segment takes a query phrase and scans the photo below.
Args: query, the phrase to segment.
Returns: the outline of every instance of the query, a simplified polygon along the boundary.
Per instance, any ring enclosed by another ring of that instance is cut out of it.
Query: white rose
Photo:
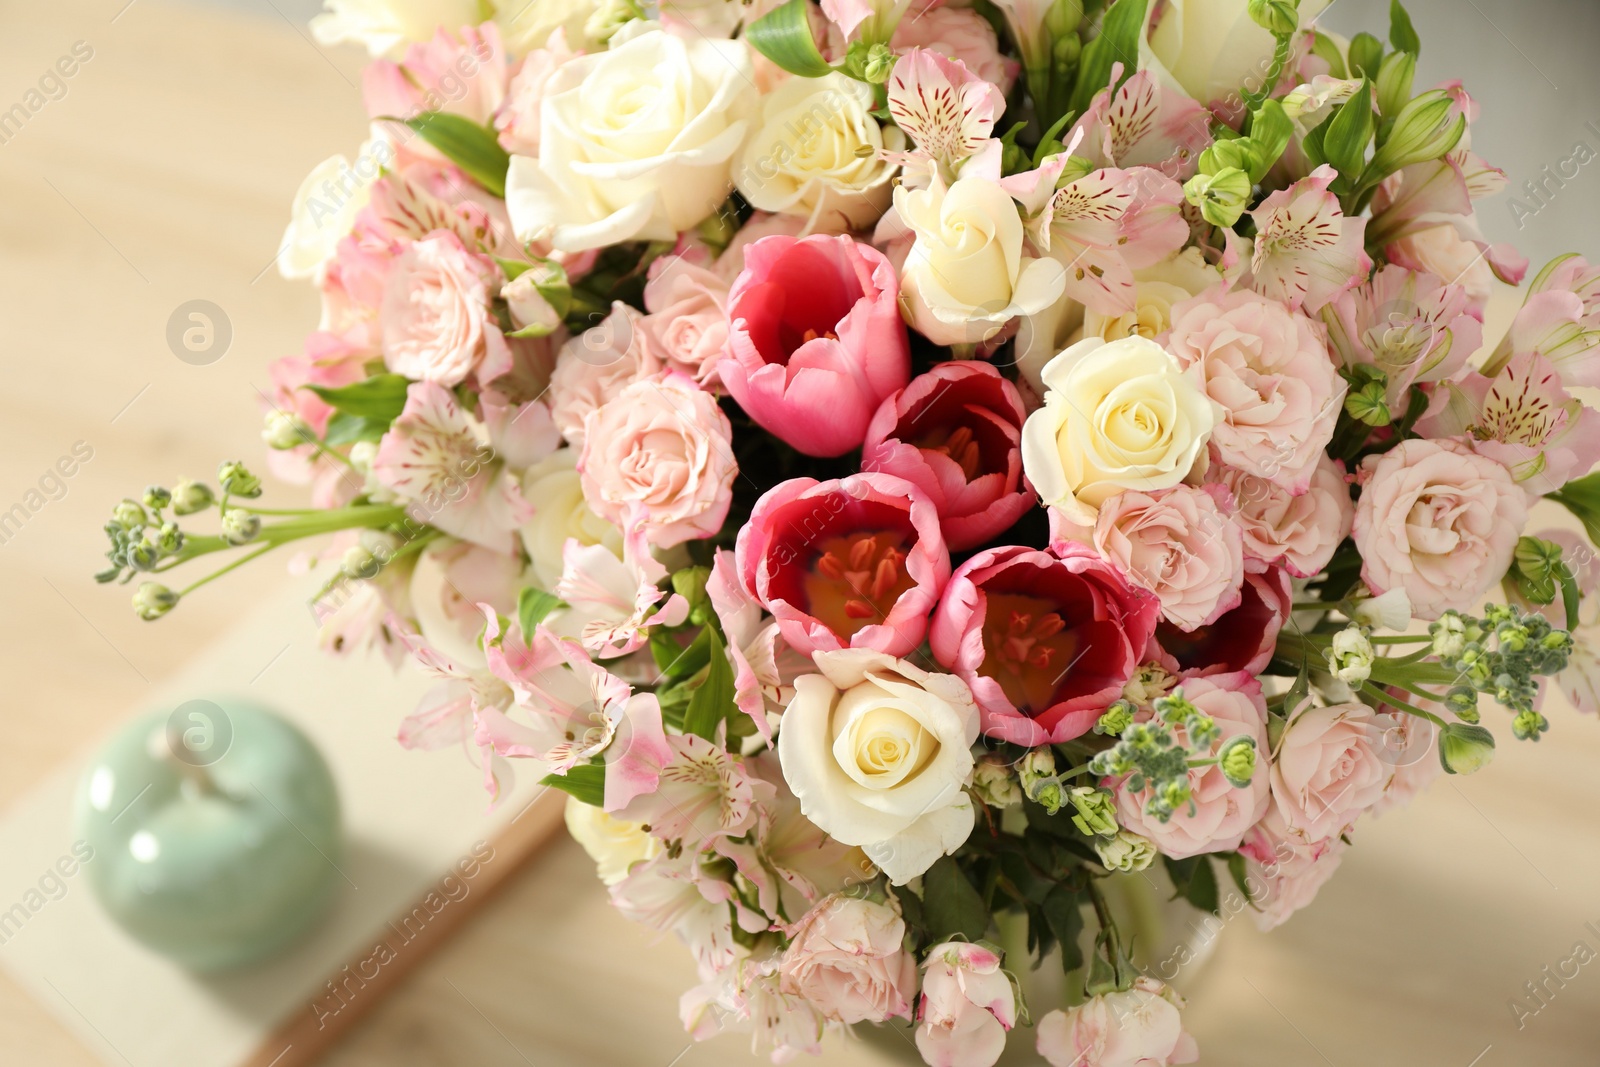
[[[796,678],[794,695],[782,719],[778,748],[784,776],[807,818],[840,843],[859,846],[898,886],[926,871],[941,856],[953,852],[970,836],[975,816],[965,789],[975,766],[970,748],[977,738],[979,716],[968,687],[953,675],[925,672],[901,660],[866,648],[815,653],[813,660],[819,673]]]
[[[634,863],[649,860],[663,851],[661,842],[644,830],[642,824],[616,818],[599,808],[568,797],[565,810],[565,821],[570,833],[596,863],[598,875],[605,885],[612,886],[623,880]]]
[[[563,448],[526,470],[522,482],[523,497],[534,506],[534,516],[521,528],[521,539],[531,561],[536,579],[543,588],[552,590],[564,571],[563,552],[568,539],[575,539],[584,546],[604,545],[620,558],[624,550],[621,531],[591,510],[583,495],[580,477],[576,470],[577,449]]]
[[[591,51],[600,43],[592,34],[591,21],[597,22],[593,29],[601,28],[596,14],[605,6],[602,0],[499,0],[495,4],[494,18],[508,53],[519,55],[546,47],[550,36],[557,30],[563,30],[567,44],[573,50]]]
[[[513,155],[506,181],[507,208],[518,239],[545,241],[558,250],[575,253],[633,239],[670,240],[709,216],[728,196],[732,158],[745,138],[754,101],[751,58],[743,42],[697,38],[689,40],[663,32],[652,23],[635,22],[618,32],[609,51],[580,57],[563,65],[550,79],[541,102],[539,158]]]
[[[479,0],[324,0],[325,11],[312,18],[308,27],[319,44],[330,46],[350,42],[365,46],[372,57],[400,58],[409,44],[430,39],[441,25],[452,30],[468,25],[476,25],[481,19]]]
[[[339,241],[352,231],[357,214],[369,203],[373,184],[393,157],[393,148],[388,142],[374,139],[365,143],[353,163],[341,154],[330,157],[317,165],[302,182],[295,195],[277,261],[280,274],[289,280],[315,277],[324,263],[334,255]]]
[[[1045,504],[1061,508],[1071,522],[1092,525],[1102,503],[1123,490],[1155,491],[1175,486],[1190,473],[1206,444],[1217,417],[1213,403],[1205,396],[1194,368],[1186,372],[1159,344],[1138,335],[1112,342],[1087,337],[1053,359],[1041,372],[1045,405],[1028,417],[1022,433],[1024,471]]]
[[[807,218],[807,231],[840,233],[868,228],[884,213],[890,203],[896,166],[880,159],[882,150],[899,151],[905,147],[904,135],[892,125],[886,131],[868,114],[876,107],[872,86],[836,73],[820,79],[797,77],[784,82],[763,100],[759,129],[746,145],[734,169],[735,187],[755,209]]]
[[[1024,229],[1014,200],[997,183],[980,177],[966,177],[947,186],[937,180],[927,188],[913,191],[902,186],[895,190],[894,204],[901,221],[916,235],[902,271],[902,308],[911,326],[937,344],[975,344],[991,338],[1016,316],[1036,314],[1057,301],[1065,286],[1065,270],[1055,259],[1024,256]]]
[[[1151,57],[1164,67],[1173,82],[1196,101],[1207,104],[1239,98],[1241,89],[1258,90],[1264,82],[1276,46],[1272,34],[1249,17],[1247,0],[1168,0],[1164,7],[1152,4],[1153,14],[1139,63],[1140,70],[1152,66]],[[1301,27],[1307,27],[1332,0],[1300,0]]]

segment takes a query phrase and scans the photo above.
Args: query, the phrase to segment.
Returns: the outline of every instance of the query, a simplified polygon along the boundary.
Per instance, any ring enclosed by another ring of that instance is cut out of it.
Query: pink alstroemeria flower
[[[375,119],[407,119],[429,112],[441,111],[462,116],[481,125],[489,124],[505,99],[510,75],[498,29],[492,22],[476,27],[463,27],[454,34],[441,26],[431,40],[410,45],[402,62],[375,60],[363,72],[362,94],[369,115]]]
[[[1089,547],[1070,542],[1059,556],[1019,546],[990,549],[971,557],[952,577],[933,619],[929,643],[936,659],[968,684],[979,706],[984,734],[1028,746],[1067,741],[1086,733],[1131,677],[1153,633],[1160,602],[1131,588],[1114,568]]]
[[[746,247],[744,268],[727,298],[730,329],[728,353],[716,366],[727,392],[761,426],[808,456],[838,456],[860,445],[872,415],[884,399],[909,381],[909,342],[898,304],[900,286],[894,268],[882,253],[847,236],[814,235],[802,238],[773,234]]]
[[[965,64],[927,48],[915,48],[898,58],[886,87],[889,113],[896,123],[917,146],[908,158],[932,161],[946,180],[953,180],[958,163],[977,153],[991,137],[995,124],[1005,107],[1005,100],[998,87],[974,75]]]
[[[1099,92],[1075,124],[1070,139],[1083,136],[1078,153],[1095,167],[1154,167],[1168,177],[1181,182],[1195,174],[1200,153],[1213,142],[1210,130],[1211,115],[1205,108],[1179,91],[1161,86],[1153,71],[1142,70],[1129,77],[1113,94],[1112,90],[1124,69],[1121,63],[1114,63],[1110,85]]]
[[[761,497],[737,538],[736,557],[741,581],[776,619],[783,638],[802,655],[844,648],[869,648],[900,658],[921,645],[930,615],[951,573],[935,507],[912,483],[887,474],[863,473],[827,483],[804,478],[785,481]]]
[[[793,694],[793,678],[811,671],[810,659],[793,651],[781,637],[777,622],[766,614],[740,581],[734,552],[720,550],[716,553],[705,591],[726,635],[727,651],[735,667],[735,704],[753,720],[762,738],[772,740],[771,716],[780,714]]]
[[[1328,188],[1338,176],[1333,167],[1325,165],[1288,188],[1273,193],[1249,214],[1258,228],[1250,263],[1253,288],[1260,294],[1312,315],[1338,295],[1365,280],[1373,265],[1363,246],[1367,219],[1344,216],[1337,198]]]
[[[1341,294],[1321,310],[1321,319],[1328,328],[1329,347],[1345,369],[1367,364],[1383,371],[1387,378],[1386,392],[1391,410],[1403,412],[1403,400],[1412,385],[1446,380],[1457,374],[1482,344],[1482,325],[1470,294],[1460,285],[1447,284],[1434,276],[1391,264],[1379,269],[1370,280]]]
[[[648,640],[648,628],[657,625],[677,626],[685,619],[689,608],[687,601],[676,593],[668,595],[659,585],[668,575],[667,569],[651,555],[642,525],[636,521],[627,524],[621,560],[605,544],[585,545],[573,537],[564,544],[563,572],[553,591],[567,605],[545,621],[553,633],[578,640],[587,649],[601,658],[615,658],[640,649]]]

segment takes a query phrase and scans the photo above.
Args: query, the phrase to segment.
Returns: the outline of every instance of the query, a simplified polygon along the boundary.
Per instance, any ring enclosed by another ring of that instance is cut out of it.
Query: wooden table
[[[0,547],[0,647],[11,695],[0,753],[0,804],[19,796],[282,580],[273,566],[256,567],[209,589],[156,626],[136,620],[123,590],[94,587],[108,508],[152,478],[210,477],[219,458],[260,459],[257,389],[269,359],[297,349],[316,318],[315,295],[268,270],[293,189],[314,162],[360,143],[359,53],[316,49],[301,27],[156,0],[91,0],[25,4],[12,0],[0,36],[0,110],[17,101],[80,40],[94,53],[0,148],[0,308],[6,332],[6,387],[0,394],[0,512],[18,502],[80,440],[94,455]],[[1269,937],[1233,922],[1213,966],[1190,989],[1189,1023],[1212,1063],[1248,1067],[1391,1065],[1591,1067],[1600,1061],[1600,961],[1585,966],[1519,1029],[1509,1004],[1583,942],[1600,952],[1599,722],[1556,708],[1554,731],[1537,747],[1509,742],[1488,774],[1443,782],[1411,809],[1364,825],[1344,867],[1312,910]],[[676,1021],[676,997],[693,981],[687,956],[670,940],[658,942],[611,911],[581,852],[564,840],[530,868],[327,1059],[338,1066],[435,1064],[653,1067],[751,1062],[740,1038],[690,1048]],[[0,979],[0,1060],[16,1064],[89,1065],[92,1058],[17,988]],[[169,314],[193,298],[223,307],[234,329],[230,351],[205,367],[177,360],[164,341]],[[880,1064],[877,1053],[836,1047],[828,1062]]]

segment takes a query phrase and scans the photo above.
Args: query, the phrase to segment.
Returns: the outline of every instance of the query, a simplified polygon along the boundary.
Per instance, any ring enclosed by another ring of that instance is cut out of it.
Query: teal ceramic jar
[[[194,701],[140,718],[119,733],[90,761],[75,797],[75,833],[95,850],[86,870],[97,898],[115,921],[138,941],[194,970],[208,971],[241,966],[273,954],[303,933],[325,913],[344,879],[337,866],[341,855],[340,812],[336,788],[326,762],[301,731],[276,714],[240,701]]]

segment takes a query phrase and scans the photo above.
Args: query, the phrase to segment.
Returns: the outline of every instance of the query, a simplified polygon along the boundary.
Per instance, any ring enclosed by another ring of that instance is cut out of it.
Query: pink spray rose
[[[1017,1022],[1017,998],[1010,978],[1001,968],[1001,956],[982,945],[955,940],[932,947],[927,953],[915,1042],[928,1067],[992,1067],[1004,1051],[1007,1033]]]
[[[899,284],[892,266],[882,253],[847,236],[813,235],[802,239],[775,234],[745,248],[745,268],[734,284],[727,303],[731,323],[728,354],[717,369],[728,392],[758,424],[809,456],[838,456],[862,444],[870,420],[883,400],[910,381],[908,337],[898,309]]]
[[[1273,809],[1267,815],[1247,833],[1238,850],[1246,859],[1246,884],[1251,892],[1253,922],[1262,930],[1270,930],[1280,925],[1297,911],[1308,905],[1337,869],[1347,846],[1338,836],[1309,842],[1297,834],[1286,832],[1281,819]]]
[[[869,425],[863,450],[862,469],[896,475],[916,484],[935,505],[947,545],[956,551],[974,548],[1012,526],[1037,500],[1023,480],[1020,446],[1021,427],[1026,415],[1020,393],[989,364],[975,361],[940,363],[884,402]]]
[[[603,322],[570,339],[563,347],[550,380],[550,401],[554,420],[569,443],[582,447],[584,423],[589,415],[634,382],[660,373],[665,368],[650,334],[642,328],[638,311],[618,301]]]
[[[1402,588],[1410,598],[1413,616],[1432,621],[1448,609],[1473,610],[1483,593],[1501,580],[1507,570],[1527,518],[1526,497],[1504,465],[1474,452],[1466,445],[1453,440],[1405,440],[1386,453],[1367,457],[1361,468],[1362,493],[1355,512],[1353,535],[1363,560],[1363,579],[1375,594]]]
[[[1037,1051],[1054,1067],[1161,1067],[1198,1062],[1198,1049],[1193,1037],[1184,1030],[1180,1012],[1185,1002],[1169,987],[1156,979],[1140,976],[1129,990],[1099,995],[1068,1011],[1052,1010],[1037,1023]]]
[[[890,42],[896,53],[903,54],[917,47],[927,48],[962,63],[977,77],[998,87],[1002,94],[1008,93],[1020,69],[1018,62],[999,54],[996,30],[977,12],[969,8],[934,6],[930,3],[921,13],[902,19],[894,32]]]
[[[1186,671],[1207,675],[1244,671],[1255,675],[1265,668],[1274,655],[1278,633],[1291,612],[1293,597],[1289,573],[1284,568],[1265,566],[1254,560],[1246,560],[1240,603],[1212,623],[1187,631],[1167,621],[1158,623],[1147,659],[1153,659],[1173,674]]]
[[[492,314],[492,301],[502,281],[499,269],[489,257],[469,251],[454,232],[439,231],[410,245],[399,255],[385,285],[381,311],[383,358],[388,369],[409,378],[453,386],[473,377],[481,387],[512,369],[512,356],[506,341]]]
[[[1214,755],[1231,737],[1246,736],[1255,739],[1259,766],[1248,787],[1236,788],[1217,765],[1191,768],[1188,773],[1194,810],[1183,806],[1164,823],[1144,811],[1150,788],[1134,792],[1125,781],[1109,782],[1116,795],[1119,821],[1123,827],[1154,842],[1163,855],[1178,859],[1209,852],[1232,850],[1268,809],[1270,799],[1268,777],[1264,766],[1268,750],[1266,726],[1267,711],[1258,680],[1243,672],[1207,677],[1185,676],[1175,691],[1215,721],[1221,736],[1203,756]],[[1179,724],[1172,729],[1186,744],[1186,730]]]
[[[836,894],[819,902],[789,931],[792,939],[780,963],[780,988],[784,993],[801,996],[827,1018],[850,1024],[866,1021],[881,1022],[894,1017],[909,1017],[916,986],[916,960],[904,950],[905,925],[895,907]]]
[[[783,638],[801,654],[849,647],[874,649],[896,657],[910,654],[924,640],[929,616],[950,576],[950,563],[933,506],[912,483],[886,474],[864,473],[825,483],[806,478],[787,480],[762,496],[737,538],[736,555],[739,574],[746,587],[776,619]]]
[[[1295,493],[1303,491],[1332,433],[1347,390],[1313,321],[1249,290],[1223,294],[1215,290],[1175,306],[1167,349],[1185,366],[1199,365],[1207,394],[1224,414],[1212,432],[1211,447],[1221,462],[1281,485]]]
[[[733,455],[731,427],[712,396],[681,375],[671,374],[662,379],[634,382],[585,419],[584,446],[578,464],[585,500],[597,513],[621,527],[634,520],[642,522],[647,540],[661,548],[712,535],[720,530],[728,512],[737,465]]]
[[[1386,750],[1385,732],[1392,723],[1369,706],[1358,702],[1320,707],[1304,704],[1291,716],[1270,770],[1271,792],[1275,809],[1285,829],[1310,842],[1338,836],[1361,814],[1380,800],[1392,776],[1391,755]]]
[[[1232,501],[1221,486],[1198,488],[1181,485],[1154,494],[1126,491],[1102,504],[1093,532],[1093,545],[1135,585],[1154,593],[1161,600],[1163,618],[1186,631],[1211,623],[1240,603],[1243,577],[1242,533],[1230,516]]]
[[[1022,547],[994,548],[974,555],[953,575],[937,610],[930,635],[931,648],[938,661],[968,683],[980,707],[984,733],[1028,746],[1066,741],[1086,733],[1109,704],[1115,700],[1138,665],[1157,618],[1156,598],[1131,590],[1116,570],[1085,545],[1067,544],[1062,557]]]
[[[1319,573],[1328,563],[1340,543],[1350,532],[1355,513],[1342,464],[1324,454],[1320,457],[1305,492],[1297,496],[1274,482],[1231,468],[1215,472],[1216,477],[1231,491],[1237,508],[1235,516],[1242,531],[1246,558],[1272,564],[1281,563],[1294,577],[1309,578]]]

